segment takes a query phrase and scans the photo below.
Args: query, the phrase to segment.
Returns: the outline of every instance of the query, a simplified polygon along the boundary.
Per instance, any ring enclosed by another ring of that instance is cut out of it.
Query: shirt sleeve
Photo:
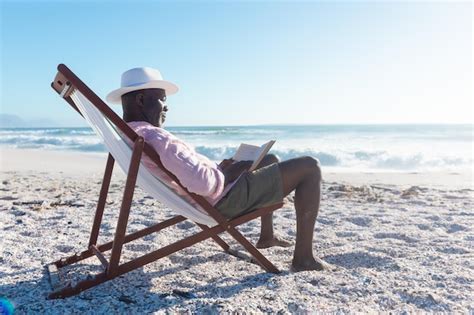
[[[144,136],[145,140],[156,150],[160,157],[162,163],[164,167],[178,178],[181,184],[191,192],[205,197],[216,198],[221,195],[224,189],[224,174],[217,168],[216,164],[212,162],[207,158],[196,153],[194,149],[188,146],[179,139],[164,133],[157,133],[152,130],[148,130]]]

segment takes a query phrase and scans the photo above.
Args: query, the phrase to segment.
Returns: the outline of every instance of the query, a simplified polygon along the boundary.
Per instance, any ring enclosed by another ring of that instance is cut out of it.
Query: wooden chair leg
[[[131,160],[127,174],[127,178],[123,197],[115,234],[110,258],[109,267],[107,270],[107,276],[112,277],[116,274],[120,259],[122,248],[124,243],[129,214],[134,192],[137,177],[142,153],[144,145],[144,141],[142,137],[138,137],[134,144]]]
[[[109,153],[108,157],[105,171],[103,179],[98,202],[94,219],[89,242],[89,247],[97,244],[97,240],[105,206],[106,200],[108,193],[111,178],[114,164],[114,160],[113,156]]]

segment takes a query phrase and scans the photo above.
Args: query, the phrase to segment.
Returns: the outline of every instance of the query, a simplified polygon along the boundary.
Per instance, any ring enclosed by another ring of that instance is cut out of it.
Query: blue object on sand
[[[14,314],[14,307],[12,303],[6,298],[2,297],[0,297],[0,315],[10,315]]]

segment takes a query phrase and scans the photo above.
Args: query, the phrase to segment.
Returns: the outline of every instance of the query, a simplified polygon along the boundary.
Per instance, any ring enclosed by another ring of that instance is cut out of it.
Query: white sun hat
[[[164,89],[167,95],[175,94],[178,90],[178,86],[170,82],[163,80],[161,73],[156,69],[148,67],[140,67],[131,69],[123,73],[121,77],[121,87],[109,93],[106,98],[108,102],[116,104],[121,104],[121,96],[127,93],[138,90],[154,88]]]

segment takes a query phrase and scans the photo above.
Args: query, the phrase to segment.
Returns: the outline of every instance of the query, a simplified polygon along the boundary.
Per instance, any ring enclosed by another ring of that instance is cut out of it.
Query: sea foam
[[[355,126],[343,125],[332,125],[330,126],[262,126],[196,127],[171,127],[166,129],[195,147],[197,151],[215,161],[219,161],[232,156],[241,142],[261,144],[271,139],[278,140],[270,152],[277,155],[282,161],[301,156],[311,156],[318,159],[324,167],[335,167],[350,170],[432,171],[473,169],[473,125],[373,125],[359,125]],[[73,150],[85,152],[105,152],[105,146],[90,128],[30,128],[26,129],[0,129],[0,146],[23,148],[62,150]]]

